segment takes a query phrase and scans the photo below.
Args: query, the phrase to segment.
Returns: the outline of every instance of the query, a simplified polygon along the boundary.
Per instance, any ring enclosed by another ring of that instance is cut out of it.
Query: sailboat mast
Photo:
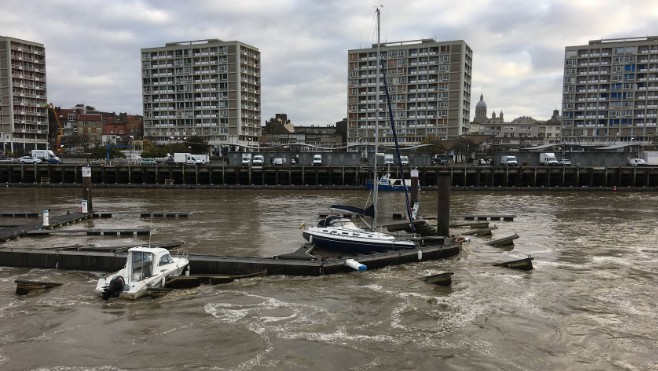
[[[377,170],[378,158],[379,128],[380,100],[380,71],[381,65],[380,42],[380,11],[382,4],[376,8],[377,22],[377,43],[376,54],[377,52],[376,61],[377,66],[376,69],[376,95],[375,99],[376,105],[376,110],[374,150],[373,193],[373,198],[374,212],[372,225],[372,229],[375,230],[377,225],[378,203],[378,194],[379,182]]]

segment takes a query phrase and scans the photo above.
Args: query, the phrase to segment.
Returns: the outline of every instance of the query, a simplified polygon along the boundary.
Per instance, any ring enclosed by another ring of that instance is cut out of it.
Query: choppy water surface
[[[474,238],[458,258],[386,268],[382,270],[322,277],[271,276],[245,279],[228,284],[175,291],[161,298],[105,303],[93,294],[98,273],[0,267],[0,369],[108,370],[119,369],[197,370],[300,369],[372,370],[429,369],[464,370],[658,370],[658,284],[656,262],[658,255],[658,194],[645,193],[452,193],[452,215],[477,214],[515,214],[514,222],[496,222],[493,239],[519,233],[514,249],[496,249],[485,244],[486,238]],[[185,249],[191,253],[270,256],[291,251],[303,243],[299,224],[312,221],[332,203],[364,204],[365,191],[185,190],[95,190],[94,211],[113,212],[113,218],[85,222],[65,228],[152,227],[152,242],[185,241]],[[77,190],[2,188],[3,211],[40,211],[48,208],[53,215],[76,209],[81,192]],[[78,244],[123,245],[146,243],[148,238],[82,237],[58,236],[45,238],[24,237],[1,246],[66,246]],[[65,286],[16,297],[14,278],[66,282]],[[533,272],[523,272],[494,267],[490,264],[529,256],[535,257]],[[424,283],[418,278],[441,271],[454,271],[452,288],[444,288]],[[189,219],[139,219],[139,212],[191,211]],[[436,197],[431,191],[421,194],[421,215],[436,215]],[[396,206],[401,195],[386,194],[386,216],[402,209]],[[12,220],[0,219],[0,223],[11,224]]]

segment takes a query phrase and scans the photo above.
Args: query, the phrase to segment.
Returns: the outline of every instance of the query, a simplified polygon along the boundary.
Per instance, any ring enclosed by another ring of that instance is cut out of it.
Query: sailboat
[[[376,231],[377,223],[377,214],[376,210],[378,197],[379,187],[372,187],[372,205],[365,209],[360,209],[355,207],[338,205],[332,205],[330,209],[340,211],[346,211],[354,214],[359,217],[372,217],[372,222],[369,230],[356,225],[352,219],[343,216],[331,215],[320,221],[314,226],[303,225],[303,237],[317,247],[328,250],[335,250],[353,253],[362,253],[379,252],[400,249],[412,249],[418,247],[414,239],[402,239],[387,233]],[[380,7],[376,8],[377,18],[377,70],[378,82],[382,63],[380,49],[379,29],[380,23]],[[397,141],[388,91],[384,75],[384,83],[393,133],[396,139],[396,149]],[[379,121],[375,126],[375,155],[378,151],[379,130]],[[409,220],[412,220],[411,209],[406,188],[404,186]],[[377,167],[377,161],[375,161],[373,172],[373,178],[378,184]],[[398,163],[400,163],[400,154],[397,150]],[[377,94],[379,98],[379,88]],[[413,231],[413,222],[411,226]]]

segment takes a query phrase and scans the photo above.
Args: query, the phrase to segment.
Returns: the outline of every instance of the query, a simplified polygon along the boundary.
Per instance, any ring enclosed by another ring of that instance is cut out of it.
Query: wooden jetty
[[[519,238],[518,234],[514,233],[513,235],[494,240],[487,242],[487,244],[496,247],[514,246],[514,240]]]
[[[490,227],[489,226],[489,222],[485,221],[484,222],[480,221],[476,221],[478,222],[454,222],[449,225],[451,228],[468,227],[477,229]]]
[[[80,229],[58,230],[46,230],[40,229],[27,232],[27,235],[71,235],[82,234],[90,236],[125,236],[148,235],[150,234],[150,228],[139,228],[135,229],[127,228],[125,229]]]
[[[4,211],[6,212],[0,212],[0,218],[37,218],[39,217],[39,213],[35,212],[8,212]]]
[[[50,229],[58,227],[91,218],[91,214],[79,213],[70,213],[65,215],[55,216],[49,216],[49,225],[44,227],[42,221],[31,222],[25,224],[2,229],[0,231],[0,243],[27,235],[29,232]]]
[[[535,259],[531,257],[527,257],[527,258],[511,261],[493,264],[492,263],[493,266],[504,267],[521,270],[527,271],[533,269],[532,260]]]
[[[465,236],[470,235],[475,235],[480,236],[491,235],[493,230],[497,229],[497,226],[493,226],[484,228],[476,229],[460,233],[460,234]]]
[[[451,285],[453,272],[444,272],[432,275],[423,277],[423,280],[428,283],[435,284],[442,286],[449,286]]]
[[[167,277],[165,284],[165,288],[173,288],[177,289],[186,288],[192,288],[197,287],[203,284],[215,285],[220,284],[229,283],[239,279],[262,276],[267,275],[267,270],[263,270],[257,272],[241,274],[225,275],[201,275],[179,276],[173,276]]]
[[[511,215],[507,214],[509,215],[465,215],[463,216],[464,220],[491,221],[497,220],[498,221],[513,221],[515,215]]]
[[[295,252],[272,257],[256,257],[197,255],[189,255],[191,273],[199,275],[243,275],[266,270],[268,275],[316,276],[350,272],[354,270],[345,264],[347,259],[353,259],[367,266],[369,270],[414,262],[447,258],[459,254],[461,250],[461,244],[440,240],[438,244],[411,249],[397,250],[379,253],[344,256],[324,256],[312,254],[313,244],[304,244]],[[0,252],[0,263],[5,266],[53,269],[81,270],[107,272],[117,271],[125,265],[126,252],[61,250],[50,249],[2,248]]]
[[[48,289],[62,285],[62,283],[54,282],[37,281],[23,280],[16,280],[14,281],[17,285],[16,290],[16,295],[25,295],[34,290],[43,289]]]
[[[152,212],[148,213],[144,212],[145,213],[139,213],[140,218],[188,218],[190,214],[189,212]],[[114,214],[107,212],[100,212],[102,213],[95,212],[97,213],[92,213],[93,217],[103,219],[108,218],[112,218]]]

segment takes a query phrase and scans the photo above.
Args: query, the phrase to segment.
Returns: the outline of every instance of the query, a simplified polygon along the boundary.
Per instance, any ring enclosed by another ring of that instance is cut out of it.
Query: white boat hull
[[[331,250],[335,250],[353,253],[360,253],[379,252],[400,249],[410,249],[416,247],[416,242],[409,240],[402,240],[386,233],[370,231],[354,228],[350,223],[348,227],[308,227],[303,230],[303,237],[308,241],[320,248]]]

